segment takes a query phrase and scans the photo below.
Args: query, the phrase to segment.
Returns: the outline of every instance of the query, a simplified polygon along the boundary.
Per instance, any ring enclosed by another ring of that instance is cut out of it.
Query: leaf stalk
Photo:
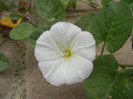
[[[106,42],[104,42],[104,44],[102,48],[100,56],[102,56],[105,48]]]
[[[119,64],[119,66],[124,67],[133,67],[133,64]]]

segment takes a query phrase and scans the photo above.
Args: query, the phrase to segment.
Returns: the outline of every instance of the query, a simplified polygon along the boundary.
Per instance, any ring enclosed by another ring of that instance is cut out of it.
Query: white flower
[[[57,23],[53,25],[49,31],[45,31],[39,38],[36,43],[35,50],[35,56],[39,63],[38,64],[41,71],[44,77],[47,81],[56,86],[59,86],[63,84],[72,84],[77,83],[82,81],[90,75],[93,69],[93,64],[92,62],[95,58],[96,53],[95,48],[96,48],[95,41],[91,33],[90,33],[86,31],[80,31],[82,30],[78,27],[70,23],[62,22],[57,22]]]

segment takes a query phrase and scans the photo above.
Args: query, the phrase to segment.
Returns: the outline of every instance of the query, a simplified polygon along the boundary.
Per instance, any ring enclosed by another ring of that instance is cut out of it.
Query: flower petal
[[[92,46],[83,48],[75,50],[72,50],[72,52],[74,55],[78,55],[87,59],[91,61],[93,61],[95,59],[96,55],[96,46],[94,45]]]
[[[67,22],[68,23],[64,22],[59,22],[55,24],[51,27],[50,32],[53,36],[55,39],[57,43],[58,41],[58,45],[60,42],[60,46],[61,44],[63,48],[68,48],[69,45],[75,36],[79,34],[81,31],[81,29],[75,25],[72,24]]]
[[[58,50],[57,50],[43,46],[43,45],[36,44],[35,49],[35,56],[38,61],[45,61],[50,60],[57,59],[62,56],[60,54],[62,53]]]
[[[39,62],[39,64],[38,64],[41,71],[44,77],[45,78],[46,78],[52,73],[54,69],[58,67],[58,64],[59,66],[62,60],[61,58],[57,59],[48,61]]]
[[[72,64],[68,67],[73,67],[75,72],[76,70],[78,73],[78,76],[82,78],[83,79],[82,80],[86,78],[89,77],[89,76],[91,73],[93,69],[93,65],[92,62],[82,57],[74,55],[74,57],[73,55],[70,59],[70,64]],[[67,81],[65,81],[69,84],[73,83],[73,82],[77,83],[75,82],[80,82],[81,80],[81,79],[78,79],[78,81],[76,76],[77,76],[76,74],[75,77],[69,75],[73,74],[71,73],[67,73]],[[70,68],[68,71],[69,71],[72,69]]]
[[[60,59],[56,60],[47,62],[43,62],[39,63],[39,66],[41,70],[43,75],[46,79],[47,81],[56,86],[61,86],[59,85],[65,84],[66,78],[66,74],[68,66],[67,62],[65,62],[67,61],[63,59]]]
[[[72,61],[71,63],[71,60],[69,60],[68,70],[67,70],[66,83],[66,84],[70,85],[69,84],[79,83],[77,82],[82,82],[83,80],[79,73],[78,72],[76,68],[75,70],[75,66],[74,68]]]
[[[40,45],[44,45],[42,46],[46,47],[54,49],[59,50],[59,48],[54,40],[54,39],[49,31],[45,31],[45,33],[44,31],[36,42],[37,46],[39,44]]]
[[[72,42],[71,43],[69,47],[69,48],[74,50],[82,48],[89,47],[95,45],[95,41],[92,34],[90,32],[84,31],[82,32],[80,32],[80,34],[76,36]]]
[[[60,57],[61,52],[59,48],[55,42],[50,32],[48,31],[47,31],[43,33],[42,34],[36,42],[35,51],[35,55],[37,60],[40,61],[51,60],[56,59]]]

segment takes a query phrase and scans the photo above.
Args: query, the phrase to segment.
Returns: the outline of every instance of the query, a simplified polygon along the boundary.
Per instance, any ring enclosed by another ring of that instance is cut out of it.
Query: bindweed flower
[[[77,83],[82,81],[90,75],[93,69],[93,65],[92,61],[95,59],[96,53],[96,48],[95,41],[91,33],[90,33],[86,31],[81,31],[81,29],[75,25],[72,24],[67,22],[57,22],[57,23],[53,25],[49,31],[45,31],[39,38],[36,42],[35,51],[35,56],[39,63],[38,64],[41,71],[44,77],[50,83],[56,86],[59,86],[63,84],[72,84]]]

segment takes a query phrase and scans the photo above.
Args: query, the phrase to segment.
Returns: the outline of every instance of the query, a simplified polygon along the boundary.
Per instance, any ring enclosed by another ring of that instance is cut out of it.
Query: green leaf
[[[132,24],[133,22],[132,15],[131,11],[129,7],[126,3],[122,2],[111,2],[110,4],[109,2],[109,7],[105,7],[103,8],[95,15],[93,23],[91,30],[91,32],[93,35],[97,43],[101,43],[104,42],[108,51],[112,53],[120,49],[124,44],[127,40],[130,35],[131,35],[132,29]]]
[[[36,41],[43,32],[50,29],[50,26],[45,25],[41,25],[43,26],[36,28],[33,32],[30,37],[30,43],[33,49],[35,47]]]
[[[95,0],[89,0],[90,3],[95,3],[97,1]]]
[[[76,0],[70,0],[70,4],[71,4],[73,8],[76,8]]]
[[[5,55],[0,52],[0,72],[6,70],[9,64],[9,60],[8,59]]]
[[[133,35],[132,37],[132,51],[133,49]]]
[[[75,25],[79,26],[83,31],[89,31],[91,28],[93,21],[94,15],[89,13],[87,13],[83,15],[76,20]]]
[[[123,1],[129,4],[133,2],[133,0],[120,0]]]
[[[133,13],[133,3],[132,3],[128,5],[130,6],[130,7]]]
[[[88,78],[84,81],[84,85],[87,96],[87,99],[132,99],[133,95],[133,70],[124,70],[118,71],[118,63],[112,54],[108,55],[106,55],[98,57],[94,62],[94,68],[92,73],[89,78]]]
[[[70,0],[59,0],[62,4],[63,6],[64,4],[65,9],[67,7]]]
[[[12,29],[9,35],[10,37],[11,38],[15,40],[24,40],[30,37],[31,34],[34,30],[34,26],[28,23],[23,23],[18,25]]]
[[[101,2],[103,7],[107,6],[108,3],[114,0],[102,0]]]
[[[9,17],[13,20],[19,20],[20,18],[24,18],[24,17],[16,13],[10,13]]]
[[[129,4],[129,8],[130,7],[133,13],[133,0],[120,0],[123,1]]]
[[[52,22],[53,23],[59,21],[63,21],[65,18],[65,9],[63,5],[62,5],[60,1],[56,0],[36,0],[35,5],[38,15],[39,15],[47,22],[51,23]]]

